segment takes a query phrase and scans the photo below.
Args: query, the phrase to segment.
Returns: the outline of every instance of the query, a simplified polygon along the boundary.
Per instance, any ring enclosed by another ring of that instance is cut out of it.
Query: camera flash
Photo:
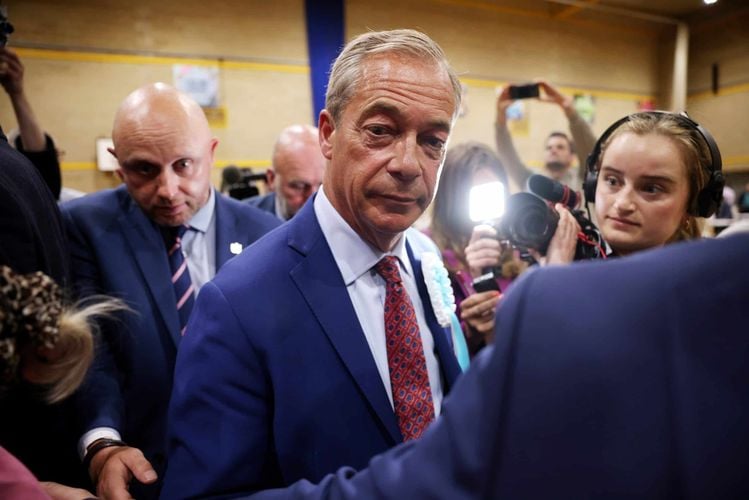
[[[496,181],[477,185],[472,187],[469,196],[469,216],[472,221],[479,222],[494,220],[498,219],[504,214],[505,208],[505,187],[502,182]]]

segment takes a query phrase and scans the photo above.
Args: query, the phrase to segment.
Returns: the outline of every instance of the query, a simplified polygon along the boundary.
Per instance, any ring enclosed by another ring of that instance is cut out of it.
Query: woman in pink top
[[[485,236],[486,229],[476,225],[469,217],[469,192],[473,186],[486,183],[500,181],[507,187],[507,178],[504,168],[496,155],[488,146],[475,142],[468,142],[453,147],[447,153],[433,204],[432,219],[428,232],[440,249],[451,280],[461,322],[468,344],[470,353],[474,354],[490,341],[494,328],[494,312],[502,293],[493,290],[477,293],[474,289],[472,280],[482,274],[482,266],[496,268],[495,274],[498,288],[503,291],[521,271],[522,265],[514,256],[512,250],[503,248],[495,238],[491,242],[491,255],[483,259],[479,266],[470,266],[468,256],[473,249],[470,244]]]

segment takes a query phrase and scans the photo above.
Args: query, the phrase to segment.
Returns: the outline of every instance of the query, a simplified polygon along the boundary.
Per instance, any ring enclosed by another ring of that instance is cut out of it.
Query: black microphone
[[[537,174],[532,174],[528,180],[528,187],[531,192],[549,201],[556,203],[560,203],[571,209],[575,209],[580,202],[581,196],[579,192],[575,192],[567,186],[559,182],[545,176]]]

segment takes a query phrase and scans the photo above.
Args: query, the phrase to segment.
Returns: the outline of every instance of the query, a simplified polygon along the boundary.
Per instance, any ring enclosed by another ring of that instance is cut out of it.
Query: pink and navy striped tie
[[[182,238],[189,227],[185,225],[180,226],[165,228],[164,235],[172,277],[171,279],[173,284],[176,297],[176,304],[180,322],[180,334],[184,335],[187,322],[195,300],[194,286],[191,280],[185,257],[182,248]]]

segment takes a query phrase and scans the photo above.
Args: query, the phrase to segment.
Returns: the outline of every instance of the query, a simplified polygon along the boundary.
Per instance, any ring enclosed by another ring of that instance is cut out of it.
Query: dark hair
[[[432,237],[442,251],[450,248],[465,266],[464,251],[469,241],[475,223],[469,218],[469,194],[475,172],[488,167],[507,187],[507,175],[501,162],[492,149],[485,145],[477,142],[467,142],[455,146],[447,152],[433,204],[431,228]]]
[[[574,143],[570,137],[565,133],[561,131],[552,131],[547,137],[545,143],[550,139],[554,137],[560,137],[566,140],[569,146],[571,153],[575,153],[575,148]]]

